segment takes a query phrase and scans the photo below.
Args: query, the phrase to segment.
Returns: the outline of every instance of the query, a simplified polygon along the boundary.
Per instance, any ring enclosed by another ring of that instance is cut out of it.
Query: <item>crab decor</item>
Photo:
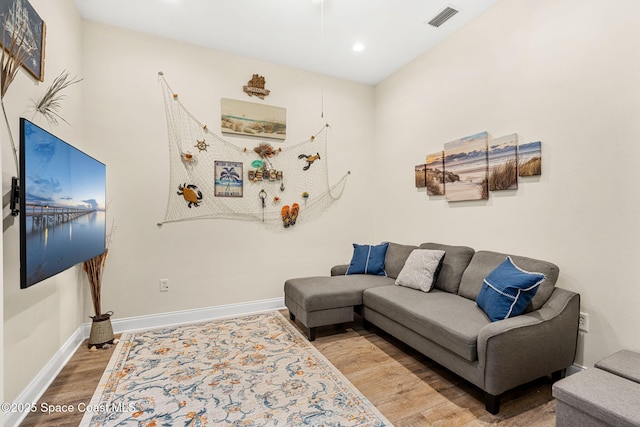
[[[255,152],[262,158],[268,158],[272,157],[278,153],[279,151],[275,149],[272,145],[264,143],[261,144],[254,148],[254,152]]]
[[[304,171],[308,170],[313,162],[320,159],[320,156],[318,152],[314,155],[299,154],[298,159],[304,159],[306,160],[306,164],[303,168]]]
[[[182,195],[188,204],[188,208],[192,208],[192,205],[198,207],[202,200],[203,196],[201,192],[196,185],[191,184],[187,185],[185,182],[184,184],[178,186],[179,191],[177,193],[178,195]]]
[[[207,151],[207,147],[209,146],[204,139],[202,140],[197,140],[197,143],[194,147],[198,148],[199,151]]]

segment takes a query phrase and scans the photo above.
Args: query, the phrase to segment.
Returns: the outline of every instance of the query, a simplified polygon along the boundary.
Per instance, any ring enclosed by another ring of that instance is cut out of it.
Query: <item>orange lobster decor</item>
[[[303,168],[306,172],[315,161],[320,159],[320,156],[318,152],[314,155],[299,154],[298,159],[306,159],[306,164]]]

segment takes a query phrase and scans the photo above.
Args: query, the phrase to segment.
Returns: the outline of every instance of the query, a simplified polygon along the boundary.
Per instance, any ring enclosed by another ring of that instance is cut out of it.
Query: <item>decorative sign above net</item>
[[[265,78],[257,74],[253,74],[252,79],[248,81],[247,85],[243,86],[243,91],[250,96],[256,96],[261,99],[264,99],[264,97],[269,95],[270,91],[271,90],[265,89]]]

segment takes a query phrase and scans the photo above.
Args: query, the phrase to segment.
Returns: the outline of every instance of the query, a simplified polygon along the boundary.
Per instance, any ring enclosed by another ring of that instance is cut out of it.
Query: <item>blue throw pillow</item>
[[[352,259],[346,273],[347,275],[354,274],[368,274],[386,276],[386,272],[384,269],[385,258],[389,242],[378,245],[365,245],[353,244],[354,249]]]
[[[525,271],[514,264],[510,256],[495,269],[485,278],[480,292],[476,300],[477,305],[487,314],[491,321],[497,321],[522,314],[537,291],[538,287],[545,279],[545,274]]]

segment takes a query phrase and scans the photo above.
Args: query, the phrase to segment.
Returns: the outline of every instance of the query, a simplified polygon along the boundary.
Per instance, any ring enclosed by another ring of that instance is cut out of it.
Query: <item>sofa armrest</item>
[[[337,265],[331,268],[331,276],[345,275],[347,271],[349,266],[348,264],[343,264],[345,265]]]
[[[580,294],[556,287],[548,300],[539,310],[489,324],[480,331],[477,344],[479,364],[484,367],[484,391],[496,396],[512,388],[557,371],[565,369],[573,363],[577,347],[578,323],[580,304]]]

